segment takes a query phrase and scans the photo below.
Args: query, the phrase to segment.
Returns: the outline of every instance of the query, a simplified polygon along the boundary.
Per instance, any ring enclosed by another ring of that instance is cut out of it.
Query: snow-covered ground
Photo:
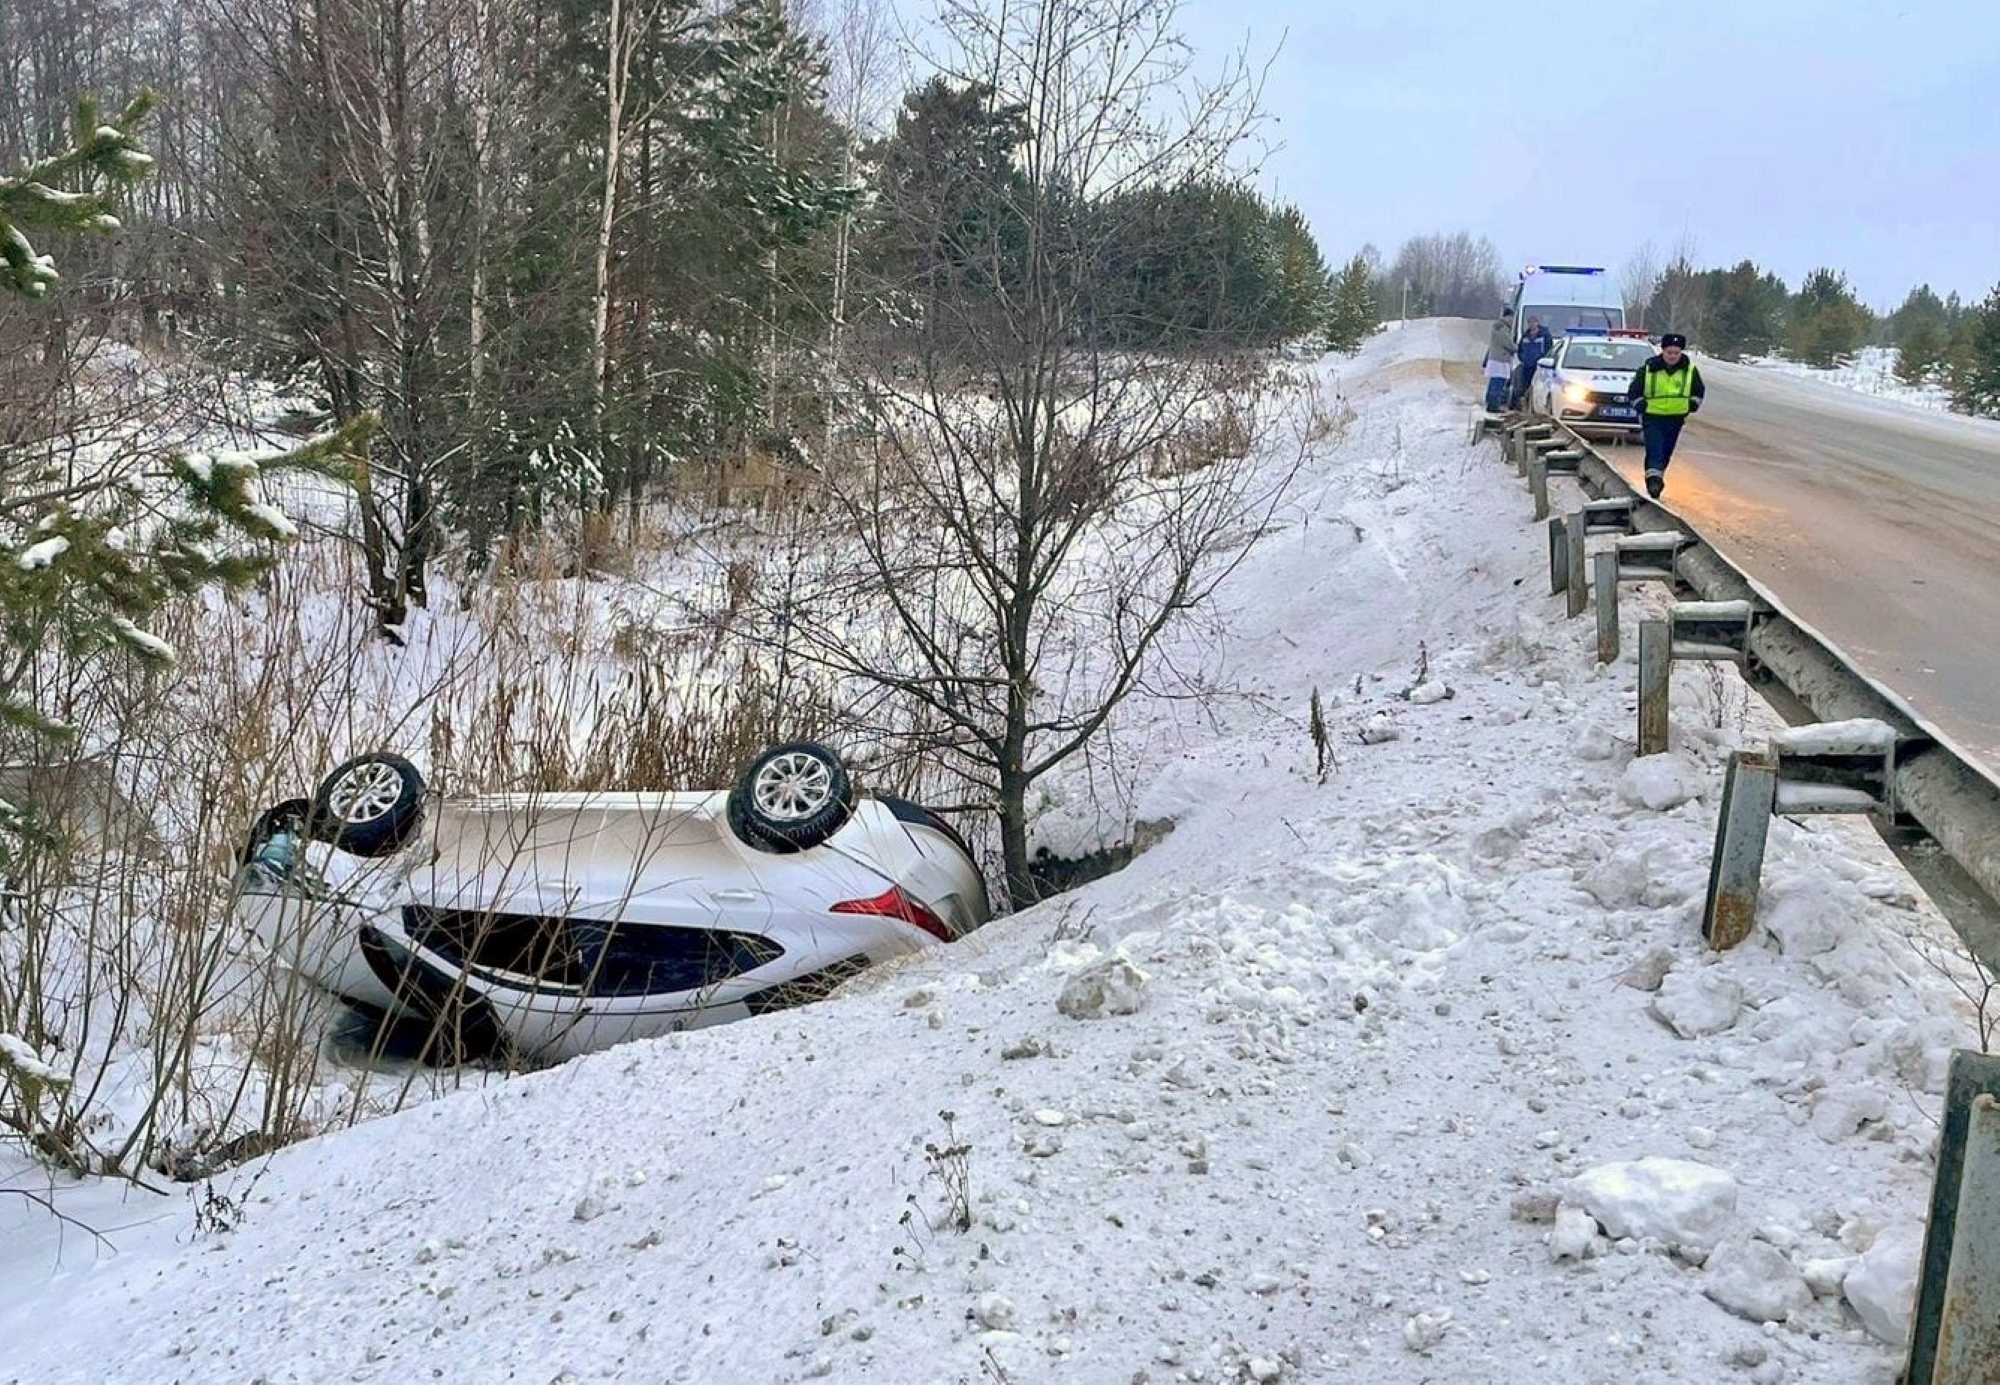
[[[1673,755],[1633,760],[1634,667],[1593,665],[1594,630],[1547,597],[1543,536],[1495,446],[1464,441],[1480,325],[1414,323],[1325,368],[1356,418],[1310,465],[1282,528],[1254,551],[1227,586],[1221,650],[1191,629],[1185,656],[1226,666],[1234,692],[1128,719],[1119,774],[1139,786],[1133,814],[1175,829],[1126,870],[795,1012],[616,1050],[517,1081],[459,1093],[250,1164],[189,1197],[25,1179],[99,1238],[0,1196],[0,1381],[361,1381],[1410,1382],[1891,1381],[1902,1311],[1927,1199],[1943,1065],[1972,1023],[1941,971],[1948,932],[1871,833],[1851,819],[1774,826],[1759,931],[1736,954],[1709,956],[1697,930],[1722,760],[1778,728],[1731,674],[1677,671]],[[1083,770],[1048,786],[1050,835],[1093,814]],[[1307,707],[1319,689],[1335,761],[1317,775]]]
[[[1950,393],[1944,387],[1933,383],[1915,386],[1905,383],[1895,374],[1899,353],[1896,347],[1865,346],[1847,363],[1829,368],[1822,368],[1791,361],[1779,356],[1744,358],[1743,364],[1775,372],[1818,381],[1868,395],[1938,412],[1950,411]]]

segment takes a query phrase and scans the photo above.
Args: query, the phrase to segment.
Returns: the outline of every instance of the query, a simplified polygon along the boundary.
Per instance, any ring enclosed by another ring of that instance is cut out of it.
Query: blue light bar
[[[1529,265],[1524,268],[1523,276],[1539,273],[1556,273],[1590,275],[1598,275],[1607,272],[1603,267],[1591,267],[1556,265]]]
[[[1600,337],[1610,337],[1609,329],[1582,327],[1574,327],[1566,330],[1564,335],[1571,337],[1585,336]]]

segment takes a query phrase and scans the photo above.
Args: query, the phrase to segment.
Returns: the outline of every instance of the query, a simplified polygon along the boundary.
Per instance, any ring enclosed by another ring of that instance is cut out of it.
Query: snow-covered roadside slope
[[[1864,346],[1846,363],[1830,368],[1817,367],[1775,356],[1745,358],[1744,364],[1766,371],[1814,381],[1915,408],[1936,412],[1950,411],[1950,391],[1937,384],[1909,385],[1896,375],[1899,353],[1895,347]]]
[[[1741,952],[1711,959],[1696,933],[1721,755],[1776,725],[1729,680],[1677,673],[1676,755],[1631,763],[1632,666],[1593,669],[1588,622],[1562,623],[1518,481],[1463,431],[1478,325],[1417,323],[1328,368],[1357,417],[1308,469],[1284,529],[1256,550],[1228,586],[1222,649],[1191,633],[1187,658],[1218,658],[1245,696],[1127,719],[1137,816],[1178,826],[1126,871],[796,1013],[615,1051],[308,1143],[216,1184],[244,1208],[235,1231],[196,1234],[191,1207],[163,1203],[109,1255],[72,1234],[60,1252],[13,1238],[23,1212],[1,1199],[0,1381],[1059,1381],[1646,1382],[1888,1382],[1896,1366],[1839,1298],[1852,1258],[1884,1228],[1884,1254],[1923,1214],[1944,1049],[1970,1036],[1951,992],[1906,940],[1941,927],[1865,828],[1835,820],[1773,831],[1761,931]],[[1614,1245],[1576,1212],[1548,1225],[1572,1175],[1654,1155],[1733,1175],[1678,1210],[1608,1177],[1567,1194],[1631,1237]],[[1339,761],[1319,783],[1305,716],[1317,686]],[[1052,821],[1084,814],[1081,773],[1049,786]],[[1879,1264],[1849,1286],[1865,1305],[1878,1297]],[[1429,681],[1408,698],[1422,646]],[[1818,1299],[1790,1279],[1810,1263]],[[1791,1317],[1767,1330],[1738,1313]]]

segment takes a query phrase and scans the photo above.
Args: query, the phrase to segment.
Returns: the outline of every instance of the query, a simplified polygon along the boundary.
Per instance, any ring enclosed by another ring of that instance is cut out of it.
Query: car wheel
[[[817,743],[802,741],[783,743],[765,750],[747,765],[727,801],[728,822],[742,841],[759,850],[785,852],[804,850],[824,843],[847,821],[853,809],[854,793],[849,775],[836,754]]]
[[[420,821],[425,787],[421,774],[410,761],[394,754],[375,752],[355,757],[337,767],[322,781],[312,802],[311,834],[357,856],[370,857],[389,855],[405,844]]]
[[[238,856],[238,864],[247,864],[267,842],[282,832],[304,837],[312,809],[311,802],[303,797],[281,801],[266,808],[255,819]]]

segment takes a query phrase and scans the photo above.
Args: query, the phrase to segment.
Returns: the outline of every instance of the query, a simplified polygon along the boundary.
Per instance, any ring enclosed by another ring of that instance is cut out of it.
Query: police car
[[[1529,390],[1529,411],[1553,418],[1583,432],[1628,433],[1640,428],[1640,410],[1624,398],[1633,376],[1654,353],[1654,346],[1643,330],[1619,328],[1600,330],[1574,328],[1556,342],[1541,363]]]

